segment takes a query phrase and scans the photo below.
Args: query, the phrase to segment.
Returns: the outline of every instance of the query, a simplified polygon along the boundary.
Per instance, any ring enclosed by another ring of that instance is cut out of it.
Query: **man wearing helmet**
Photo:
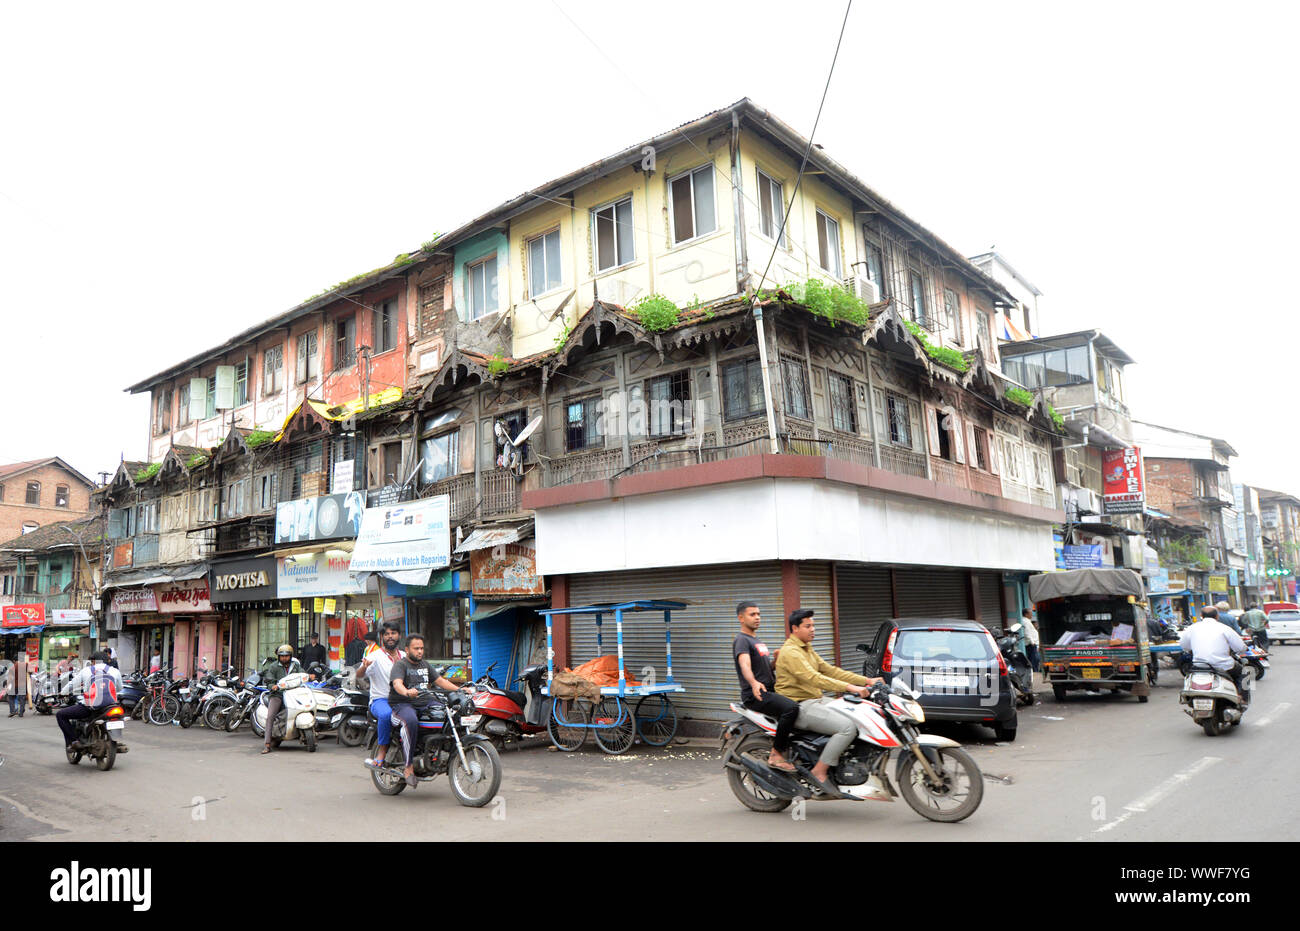
[[[273,723],[283,707],[283,697],[278,683],[285,677],[293,673],[300,673],[304,670],[292,654],[292,647],[288,644],[281,644],[276,650],[276,661],[269,663],[262,671],[262,682],[270,688],[268,701],[263,754],[271,752]]]

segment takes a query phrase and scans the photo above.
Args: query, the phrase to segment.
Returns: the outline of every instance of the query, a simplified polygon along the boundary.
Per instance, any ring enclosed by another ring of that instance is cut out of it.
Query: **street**
[[[983,805],[968,821],[953,826],[924,821],[903,803],[807,803],[801,820],[790,810],[776,816],[749,812],[733,798],[719,765],[716,740],[697,738],[667,749],[637,747],[624,756],[606,757],[589,741],[580,753],[564,754],[538,743],[502,753],[504,775],[497,801],[481,810],[464,809],[453,800],[445,777],[393,798],[378,795],[361,763],[362,750],[339,747],[329,738],[313,756],[294,745],[266,757],[247,728],[234,735],[129,722],[126,739],[131,750],[106,774],[86,760],[74,768],[63,759],[60,736],[53,717],[0,718],[0,840],[257,840],[362,836],[377,819],[397,815],[428,827],[428,836],[464,840],[874,840],[1103,841],[1290,840],[1300,835],[1300,792],[1292,775],[1300,764],[1300,748],[1292,738],[1300,712],[1300,647],[1274,647],[1272,665],[1243,724],[1229,735],[1209,739],[1178,707],[1178,672],[1165,668],[1148,705],[1134,699],[1079,695],[1060,705],[1048,695],[1042,703],[1022,710],[1018,742],[998,745],[980,729],[944,729],[969,748],[986,776]]]

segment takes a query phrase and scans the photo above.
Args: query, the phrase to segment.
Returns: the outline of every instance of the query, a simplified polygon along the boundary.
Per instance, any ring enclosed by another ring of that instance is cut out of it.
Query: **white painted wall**
[[[1055,566],[1051,525],[833,483],[786,479],[757,480],[544,509],[535,512],[539,571],[546,575],[775,559],[856,561],[1050,572]]]

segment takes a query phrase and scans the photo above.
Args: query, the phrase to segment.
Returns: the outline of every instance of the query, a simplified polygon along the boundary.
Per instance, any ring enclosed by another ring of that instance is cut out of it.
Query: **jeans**
[[[71,745],[76,738],[76,720],[92,718],[101,710],[77,702],[77,704],[56,711],[56,720],[65,740],[65,746]]]
[[[27,703],[27,693],[17,694],[11,694],[8,696],[11,713],[16,714],[21,717],[24,716]]]
[[[1025,650],[1026,656],[1030,664],[1032,670],[1039,671],[1040,667],[1040,662],[1038,646],[1031,644],[1026,644]]]
[[[390,744],[392,727],[391,720],[392,710],[386,698],[379,698],[371,701],[369,707],[370,712],[376,720],[377,745],[382,748],[386,748]]]
[[[392,709],[392,716],[398,718],[402,724],[401,731],[402,742],[405,755],[405,766],[412,766],[415,752],[415,745],[419,730],[418,712],[410,703],[400,702]]]
[[[791,734],[799,714],[799,705],[793,700],[778,694],[771,690],[766,690],[761,698],[757,698],[744,702],[744,707],[749,710],[768,715],[776,719],[777,725],[773,740],[773,748],[779,753],[784,755],[789,746]]]
[[[832,738],[827,742],[818,761],[831,767],[835,766],[840,756],[857,735],[857,725],[849,718],[836,710],[825,707],[831,699],[822,698],[800,701],[796,726],[802,729],[828,735]]]

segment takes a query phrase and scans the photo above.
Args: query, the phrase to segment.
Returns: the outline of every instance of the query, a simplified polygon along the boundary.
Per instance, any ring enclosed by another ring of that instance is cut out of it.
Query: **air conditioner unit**
[[[877,283],[864,275],[856,275],[845,279],[844,284],[847,290],[865,303],[869,304],[875,304],[881,301],[880,289]]]
[[[1146,540],[1140,535],[1123,538],[1123,566],[1140,572],[1144,566],[1144,555],[1143,548]]]

